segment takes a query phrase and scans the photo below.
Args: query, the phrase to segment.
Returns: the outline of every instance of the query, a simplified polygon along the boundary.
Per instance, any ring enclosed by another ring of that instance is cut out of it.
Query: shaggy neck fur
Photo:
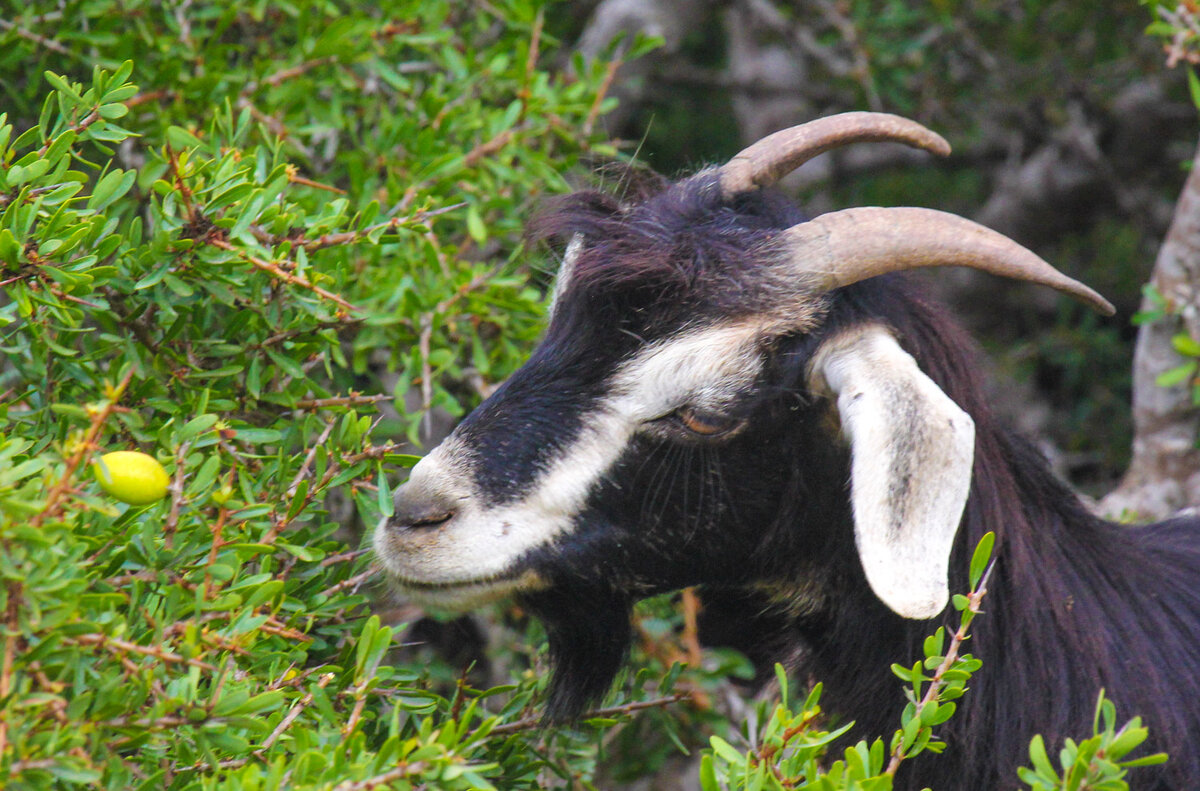
[[[978,434],[973,484],[951,566],[951,591],[965,592],[967,562],[976,543],[988,530],[997,532],[996,566],[981,616],[965,649],[984,661],[953,719],[938,732],[950,745],[943,755],[921,758],[898,777],[897,788],[1015,788],[1017,766],[1027,764],[1029,738],[1040,731],[1052,753],[1065,737],[1087,738],[1100,688],[1116,703],[1120,721],[1139,715],[1150,729],[1149,751],[1165,750],[1172,755],[1169,765],[1134,770],[1132,788],[1200,788],[1200,763],[1194,743],[1200,728],[1200,604],[1200,523],[1193,519],[1134,528],[1096,519],[1050,471],[1041,454],[999,426],[983,401],[965,335],[933,307],[892,281],[884,290],[870,286],[842,296],[851,309],[832,312],[853,322],[860,311],[886,319],[929,375],[974,417]],[[827,708],[858,721],[857,737],[890,736],[904,703],[899,682],[889,671],[890,663],[910,664],[922,656],[920,645],[937,623],[905,621],[879,604],[853,572],[853,546],[842,542],[845,573],[833,576],[825,610],[792,620],[791,629],[809,648],[798,669],[828,684]],[[941,619],[949,633],[957,627],[957,613],[950,609]],[[849,525],[832,532],[848,535]]]
[[[772,482],[734,494],[740,504],[777,503],[776,516],[739,533],[737,546],[723,545],[703,567],[692,552],[663,553],[656,587],[602,582],[643,578],[628,569],[645,568],[647,549],[633,531],[626,542],[605,539],[606,525],[553,550],[587,558],[590,564],[526,602],[547,624],[555,670],[547,720],[568,720],[605,693],[628,648],[630,602],[655,592],[704,583],[707,626],[714,642],[730,642],[764,664],[792,659],[798,676],[826,682],[826,709],[858,722],[855,738],[891,737],[905,702],[890,663],[912,664],[940,621],[953,631],[958,621],[953,609],[929,623],[901,619],[872,596],[857,559],[847,498],[848,460],[821,408],[804,392],[802,368],[823,339],[846,327],[872,321],[888,327],[921,367],[976,423],[976,448],[972,488],[951,563],[951,591],[965,592],[967,559],[984,532],[997,532],[997,566],[967,650],[984,660],[954,718],[938,731],[950,745],[944,754],[919,758],[903,767],[896,788],[985,789],[1017,787],[1016,767],[1027,762],[1028,739],[1040,731],[1053,751],[1065,738],[1089,736],[1096,696],[1104,687],[1123,719],[1141,715],[1152,734],[1147,750],[1172,753],[1168,766],[1137,769],[1132,782],[1137,789],[1200,789],[1200,540],[1200,521],[1177,521],[1137,528],[1112,525],[1091,515],[1030,446],[998,426],[985,401],[967,336],[935,306],[924,301],[904,276],[882,276],[832,293],[821,329],[780,340],[774,364],[785,369],[779,388],[789,394],[765,425],[787,447],[759,471]],[[776,230],[800,220],[795,208],[768,193],[725,207],[705,176],[627,204],[589,192],[566,199],[535,223],[533,236],[584,237],[593,243],[579,258],[555,324],[616,292],[689,295],[682,303],[653,297],[626,314],[677,321],[669,309],[722,316],[778,303],[786,282],[763,285],[762,243]],[[746,569],[742,579],[731,578],[727,569],[735,563]],[[724,532],[706,532],[709,541],[729,541]],[[752,452],[739,460],[764,463]]]

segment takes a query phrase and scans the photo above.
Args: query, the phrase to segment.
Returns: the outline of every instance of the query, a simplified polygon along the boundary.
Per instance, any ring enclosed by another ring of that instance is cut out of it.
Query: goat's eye
[[[690,432],[697,435],[707,437],[715,437],[729,432],[738,427],[742,421],[736,418],[709,412],[700,411],[690,407],[684,407],[677,410],[674,414],[679,423]]]

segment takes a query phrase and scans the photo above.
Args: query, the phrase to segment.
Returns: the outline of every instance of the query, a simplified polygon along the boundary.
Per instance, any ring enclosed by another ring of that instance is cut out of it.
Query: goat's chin
[[[527,570],[504,576],[460,581],[429,583],[397,576],[389,571],[390,582],[400,595],[424,609],[452,613],[460,613],[475,609],[487,604],[523,593],[535,592],[545,587],[543,580],[534,570]]]

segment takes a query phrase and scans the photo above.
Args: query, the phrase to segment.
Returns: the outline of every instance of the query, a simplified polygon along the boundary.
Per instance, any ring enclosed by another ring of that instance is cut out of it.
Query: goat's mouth
[[[506,572],[459,580],[427,580],[415,579],[388,569],[388,575],[399,592],[420,606],[432,609],[459,611],[473,609],[485,604],[518,594],[532,592],[546,587],[546,583],[535,570],[525,567],[518,567]]]

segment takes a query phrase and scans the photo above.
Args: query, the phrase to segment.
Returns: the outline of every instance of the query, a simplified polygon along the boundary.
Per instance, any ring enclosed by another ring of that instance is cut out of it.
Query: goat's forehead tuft
[[[711,306],[716,314],[731,317],[760,310],[774,292],[771,274],[774,243],[779,231],[804,219],[794,204],[772,191],[746,196],[731,203],[722,199],[715,171],[709,170],[631,202],[597,192],[581,192],[552,201],[530,227],[532,238],[554,238],[573,243],[568,271],[556,288],[556,297],[566,302],[606,300],[618,297],[627,301],[653,301],[656,310],[664,301],[694,309]]]

